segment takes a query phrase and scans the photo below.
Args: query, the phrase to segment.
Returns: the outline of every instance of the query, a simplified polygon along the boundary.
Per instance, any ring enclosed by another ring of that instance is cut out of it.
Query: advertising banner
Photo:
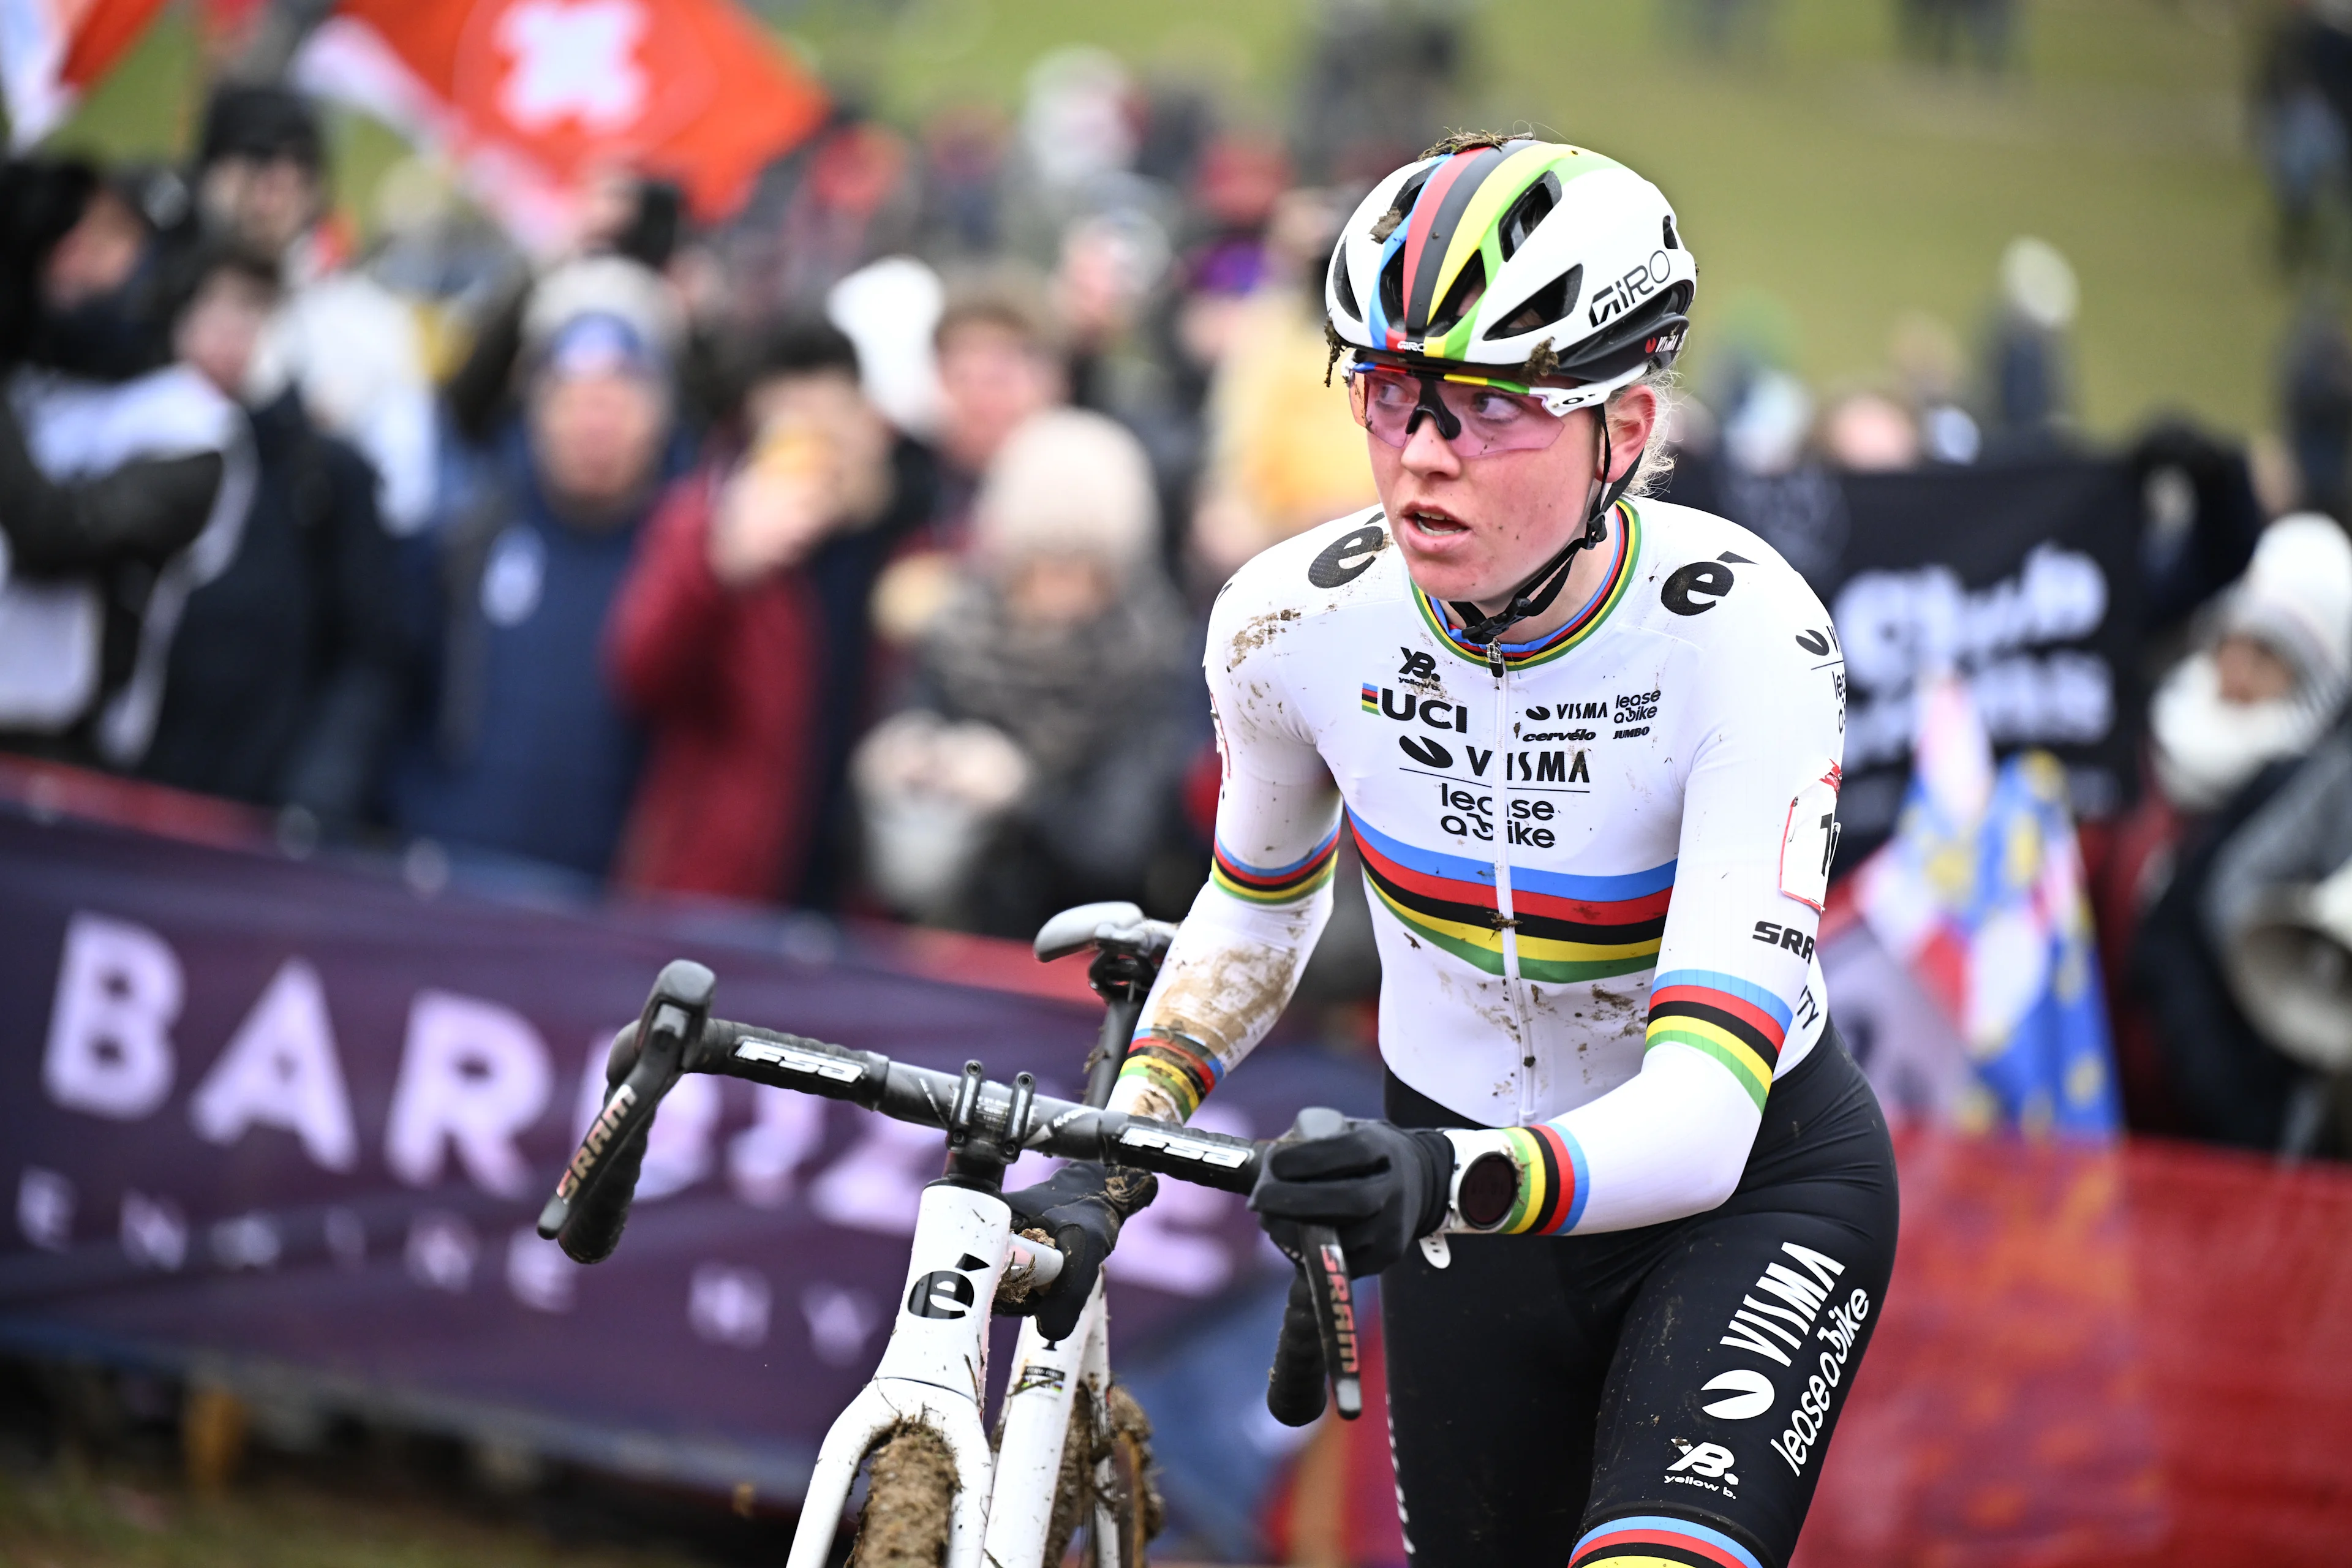
[[[1997,465],[1848,475],[1807,467],[1780,476],[1747,476],[1696,463],[1677,477],[1674,499],[1723,514],[1757,531],[1804,575],[1831,611],[1843,650],[1848,691],[1839,869],[1851,869],[1891,830],[1909,777],[1916,694],[1925,678],[1948,669],[1963,679],[1999,752],[2045,747],[2064,764],[2074,813],[2094,818],[2116,812],[2134,791],[2146,697],[2140,684],[2139,494],[2123,461],[2056,457]]]
[[[23,1354],[83,1354],[206,1373],[257,1398],[376,1414],[659,1478],[791,1497],[826,1425],[873,1369],[897,1304],[919,1186],[940,1170],[943,1137],[844,1105],[732,1080],[687,1079],[660,1110],[629,1233],[614,1259],[583,1269],[536,1236],[531,1223],[597,1104],[606,1048],[668,958],[694,957],[718,973],[717,1012],[950,1071],[977,1058],[999,1079],[1028,1068],[1048,1092],[1073,1096],[1100,1016],[1090,1005],[929,976],[886,940],[782,917],[528,909],[379,874],[0,812],[0,1153],[13,1221],[0,1230],[0,1345]],[[1114,1343],[1131,1351],[1278,1261],[1235,1196],[1165,1181],[1158,1203],[1128,1226],[1112,1263]],[[1361,1111],[1377,1095],[1370,1068],[1274,1046],[1198,1119],[1224,1132],[1274,1135],[1308,1099]],[[1001,967],[1027,956],[974,942],[961,968]],[[1042,1176],[1034,1156],[1011,1182]],[[1054,986],[1085,996],[1075,972]]]

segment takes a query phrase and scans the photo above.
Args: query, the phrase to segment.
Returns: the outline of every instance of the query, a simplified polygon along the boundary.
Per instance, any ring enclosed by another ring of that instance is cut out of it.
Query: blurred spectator
[[[610,167],[592,177],[583,205],[573,254],[580,258],[614,257],[660,275],[677,257],[685,224],[682,192],[671,183]],[[538,280],[528,273],[511,284],[479,321],[471,348],[444,389],[451,420],[459,436],[477,446],[491,441],[513,414],[523,389],[516,380],[523,357],[527,322],[537,313]],[[682,333],[670,375],[678,395],[679,422],[691,429],[706,425],[724,397],[717,351],[703,333]],[[675,297],[663,307],[666,314],[678,311]]]
[[[2290,328],[2281,368],[2284,422],[2303,507],[2327,512],[2340,520],[2352,521],[2352,345],[2331,301],[2322,293],[2305,300]]]
[[[925,121],[921,132],[922,174],[918,226],[923,253],[943,262],[964,260],[993,252],[999,241],[999,202],[1007,133],[1002,116],[988,105],[966,104],[943,109]]]
[[[2151,637],[2150,654],[2167,665],[2181,651],[2178,634],[2192,613],[2236,580],[2245,569],[2265,520],[2244,449],[2178,419],[2157,422],[2131,448],[2129,460],[2142,494],[2144,520],[2139,552],[2143,624]]]
[[[152,736],[173,634],[188,595],[226,568],[254,476],[235,406],[194,371],[175,365],[120,381],[99,378],[122,363],[116,351],[146,331],[128,285],[142,264],[142,241],[123,220],[128,210],[86,163],[30,161],[0,168],[0,368],[8,374],[7,395],[0,401],[0,743],[61,758],[127,767],[140,762]]]
[[[2352,34],[2346,17],[2330,5],[2297,5],[2275,18],[2259,52],[2252,100],[2253,136],[2277,212],[2277,250],[2283,266],[2293,271],[2321,258],[2330,216],[2342,224],[2348,175],[2346,112],[2352,108]]]
[[[940,461],[934,515],[876,586],[877,626],[889,642],[905,646],[919,638],[949,599],[955,561],[969,545],[979,480],[1015,429],[1040,411],[1063,402],[1068,386],[1057,325],[1046,302],[1043,283],[1033,271],[1008,262],[952,282],[934,333],[940,401],[936,441]]]
[[[2333,521],[2309,514],[2282,519],[2264,532],[2245,575],[2224,600],[2209,646],[2193,655],[2161,685],[2150,707],[2156,777],[2168,802],[2189,816],[2169,882],[2143,891],[2152,901],[2134,943],[2134,973],[2182,1113],[2199,1134],[2224,1142],[2274,1149],[2282,1133],[2294,1071],[2263,1045],[2230,994],[2204,912],[2217,866],[2238,831],[2270,800],[2339,713],[2352,679],[2352,544]]]
[[[1769,49],[1778,6],[1775,0],[1679,0],[1664,14],[1664,19],[1700,52],[1710,57],[1754,59]]]
[[[1923,456],[1929,461],[1958,466],[1974,462],[1982,451],[1982,434],[1977,420],[1960,405],[1960,385],[1964,373],[1964,351],[1951,329],[1935,317],[1912,310],[1899,318],[1891,335],[1889,353],[1892,368],[1917,424]]]
[[[1181,611],[1157,565],[1151,474],[1138,442],[1111,420],[1080,410],[1040,413],[1004,444],[991,465],[977,508],[972,574],[923,643],[910,703],[862,744],[854,766],[866,826],[869,875],[887,902],[925,918],[1004,936],[1024,936],[1055,910],[1088,900],[1138,897],[1172,809],[1177,781],[1188,758],[1186,629]]]
[[[819,849],[821,875],[809,875],[812,837],[843,809],[847,753],[863,712],[867,674],[866,609],[874,577],[895,538],[929,510],[929,458],[919,447],[895,436],[860,389],[856,352],[845,335],[819,320],[785,323],[763,343],[744,403],[749,449],[677,487],[649,527],[615,607],[607,646],[618,686],[651,728],[651,752],[626,834],[617,875],[636,886],[805,904],[830,904],[837,878],[828,830]]]
[[[1290,140],[1302,176],[1311,181],[1367,189],[1386,172],[1411,160],[1443,134],[1465,72],[1469,32],[1463,11],[1446,0],[1318,0],[1307,66],[1292,98],[1297,111]]]
[[[226,568],[190,595],[171,648],[160,720],[141,772],[163,783],[267,805],[298,805],[327,826],[348,827],[369,811],[398,710],[404,658],[392,583],[394,545],[376,519],[374,474],[354,450],[318,432],[290,389],[247,413],[258,479]],[[227,397],[238,398],[279,298],[275,268],[241,252],[218,251],[203,263],[174,331],[180,357]]]
[[[1208,404],[1206,457],[1190,542],[1192,562],[1202,587],[1213,589],[1244,562],[1281,539],[1375,501],[1361,430],[1349,412],[1346,393],[1327,375],[1329,356],[1323,326],[1323,260],[1345,209],[1328,193],[1309,191],[1285,196],[1269,225],[1265,285],[1230,304],[1198,297],[1187,302],[1187,346],[1216,364]]]
[[[606,871],[635,784],[640,749],[637,730],[607,689],[599,650],[604,626],[644,522],[674,461],[672,362],[680,333],[671,299],[658,277],[634,261],[610,256],[569,262],[540,282],[524,324],[522,362],[528,370],[524,428],[501,447],[492,484],[432,540],[441,599],[432,618],[438,658],[428,743],[415,749],[394,784],[395,821],[405,832],[538,859],[597,876]]]
[[[2352,1160],[2352,1128],[2341,1091],[2343,1073],[2352,1063],[2352,730],[2339,722],[2219,853],[2200,912],[2237,1003],[2266,1047],[2288,1060],[2297,1082],[2289,1096],[2278,1148],[2290,1157],[2318,1151],[2331,1131],[2334,1155]]]
[[[730,226],[726,258],[739,315],[746,320],[765,321],[816,310],[835,284],[866,262],[911,248],[920,222],[915,159],[901,135],[847,104],[840,104],[824,129],[765,173],[746,210]]]
[[[2246,573],[2223,601],[2211,644],[2184,659],[2156,691],[2150,715],[2157,780],[2169,799],[2186,812],[2209,812],[2222,804],[2268,763],[2305,752],[2332,719],[2352,678],[2352,552],[2338,524],[2317,514],[2300,514],[2278,521],[2263,532]]]
[[[1990,73],[2003,73],[2012,61],[2015,30],[2015,0],[1897,0],[1898,31],[1906,52],[1916,59],[1946,68],[1964,61]]]
[[[367,275],[350,267],[346,236],[330,220],[322,136],[316,110],[308,100],[281,87],[235,85],[219,88],[206,108],[194,180],[202,231],[213,243],[234,245],[281,271],[289,291],[253,359],[245,393],[256,407],[266,405],[289,386],[298,389],[312,423],[360,448],[377,472],[381,517],[394,532],[410,533],[424,524],[433,503],[437,468],[432,392],[415,317],[400,300]]]
[[[1158,367],[1143,356],[1135,331],[1141,305],[1167,271],[1171,258],[1168,236],[1156,222],[1138,211],[1124,209],[1081,218],[1065,228],[1053,286],[1055,313],[1063,341],[1071,403],[1117,416],[1155,398],[1160,388],[1138,385],[1139,377],[1156,378]]]
[[[1986,378],[1990,420],[1989,438],[2004,456],[2048,450],[2058,438],[2072,408],[2065,341],[2079,306],[2079,287],[2072,267],[2053,246],[2037,238],[2021,236],[2005,247],[2000,266],[2000,300],[1987,342]]]
[[[1916,466],[1921,455],[1920,433],[1909,411],[1892,398],[1872,390],[1847,394],[1832,402],[1822,418],[1819,438],[1823,458],[1832,467],[1851,472],[1900,471]]]

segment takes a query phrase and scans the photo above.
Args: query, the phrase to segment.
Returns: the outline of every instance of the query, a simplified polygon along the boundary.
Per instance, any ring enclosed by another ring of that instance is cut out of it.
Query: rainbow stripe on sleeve
[[[1221,890],[1249,902],[1269,905],[1294,902],[1319,889],[1331,877],[1339,837],[1338,824],[1309,853],[1286,866],[1266,868],[1253,867],[1234,855],[1221,839],[1214,847],[1212,880]]]
[[[1555,1123],[1502,1129],[1521,1177],[1517,1201],[1498,1233],[1558,1235],[1571,1230],[1582,1215],[1590,1191],[1585,1154],[1574,1136]]]
[[[1616,977],[1650,969],[1656,960],[1674,886],[1675,861],[1646,870],[1614,876],[1573,875],[1512,867],[1513,901],[1520,973],[1525,979],[1555,984]],[[1347,816],[1375,901],[1418,937],[1492,975],[1505,973],[1493,863],[1424,848],[1382,834],[1349,812]]]
[[[1223,1066],[1208,1047],[1189,1037],[1161,1028],[1146,1028],[1134,1037],[1118,1075],[1119,1081],[1161,1091],[1177,1106],[1181,1119],[1188,1120],[1209,1092],[1223,1079]]]
[[[1609,1521],[1590,1531],[1577,1544],[1570,1558],[1571,1568],[1762,1568],[1758,1556],[1727,1533],[1696,1522],[1660,1516],[1630,1516]]]
[[[1789,1007],[1770,991],[1738,977],[1706,970],[1678,970],[1659,974],[1653,980],[1645,1050],[1669,1041],[1684,1044],[1714,1058],[1729,1069],[1761,1111],[1792,1016]]]

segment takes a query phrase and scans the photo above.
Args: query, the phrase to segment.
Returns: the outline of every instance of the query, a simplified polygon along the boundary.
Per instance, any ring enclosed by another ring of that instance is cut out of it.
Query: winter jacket
[[[635,786],[642,751],[640,729],[614,696],[599,655],[604,625],[630,562],[642,515],[593,531],[562,520],[541,494],[519,440],[506,452],[500,482],[432,540],[439,595],[426,641],[435,653],[426,684],[428,732],[409,748],[394,777],[393,820],[404,832],[604,876],[610,864]]]
[[[614,688],[648,729],[650,751],[614,870],[618,880],[636,887],[772,902],[790,894],[803,868],[821,797],[825,751],[818,732],[827,665],[822,607],[803,571],[780,572],[741,591],[721,585],[709,564],[708,542],[724,471],[715,468],[694,475],[675,488],[646,528],[606,630],[605,657]]]
[[[290,391],[250,416],[259,476],[236,552],[221,575],[191,593],[171,649],[161,715],[141,772],[165,784],[268,805],[301,805],[330,823],[352,823],[367,813],[383,764],[404,679],[403,649],[393,595],[393,544],[378,521],[374,473],[355,450],[317,431]]]

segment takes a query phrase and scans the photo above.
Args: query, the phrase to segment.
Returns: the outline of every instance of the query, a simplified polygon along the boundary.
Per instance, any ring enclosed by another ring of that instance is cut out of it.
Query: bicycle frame
[[[1023,1326],[1005,1402],[1001,1449],[992,1450],[984,1417],[989,1328],[1001,1283],[1049,1286],[1066,1262],[1057,1247],[1013,1236],[1001,1185],[1004,1170],[1025,1151],[1114,1163],[1243,1194],[1253,1187],[1265,1145],[1103,1109],[1170,928],[1149,929],[1133,906],[1093,905],[1059,915],[1037,938],[1041,960],[1096,948],[1090,979],[1108,1004],[1084,1104],[1041,1096],[1028,1072],[992,1084],[976,1060],[954,1076],[831,1044],[711,1017],[712,973],[683,960],[665,967],[637,1023],[616,1037],[607,1067],[608,1097],[541,1213],[538,1228],[580,1263],[599,1262],[619,1242],[657,1104],[686,1071],[717,1073],[842,1100],[947,1133],[947,1173],[923,1189],[905,1288],[879,1366],[822,1442],[787,1568],[824,1568],[860,1467],[880,1439],[908,1423],[928,1427],[944,1441],[960,1482],[950,1504],[949,1568],[1040,1563],[1047,1542],[1076,1390],[1087,1387],[1097,1436],[1109,1435],[1108,1314],[1099,1277],[1071,1336],[1048,1344],[1032,1319]],[[1268,1407],[1291,1426],[1319,1415],[1327,1374],[1342,1416],[1360,1409],[1344,1255],[1328,1230],[1303,1226],[1296,1258],[1304,1272],[1277,1352]],[[1137,1568],[1118,1562],[1107,1458],[1097,1466],[1096,1560],[1105,1568]],[[1319,1117],[1337,1126],[1336,1111],[1302,1111],[1300,1131]]]
[[[941,1182],[924,1189],[907,1279],[891,1336],[873,1378],[835,1420],[820,1447],[786,1568],[824,1568],[860,1466],[877,1442],[902,1423],[920,1423],[944,1438],[958,1471],[946,1562],[949,1568],[1041,1562],[1045,1547],[1076,1389],[1087,1385],[1098,1420],[1106,1407],[1109,1376],[1106,1310],[1100,1281],[1072,1336],[1049,1345],[1031,1321],[1024,1323],[1007,1393],[1001,1445],[992,1452],[983,1411],[991,1305],[1008,1264],[1024,1265],[1033,1251],[1010,1235],[1010,1209],[996,1196]],[[1104,1568],[1121,1568],[1107,1517],[1095,1521]]]

